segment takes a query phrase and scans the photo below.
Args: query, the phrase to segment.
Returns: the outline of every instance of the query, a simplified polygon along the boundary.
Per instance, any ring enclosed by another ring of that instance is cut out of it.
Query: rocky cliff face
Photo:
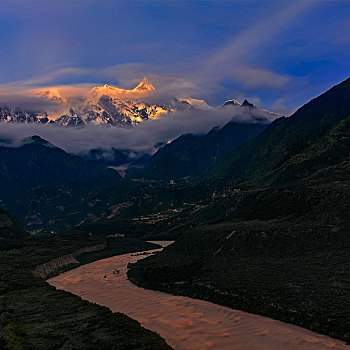
[[[92,252],[105,249],[108,243],[102,243],[95,245],[81,248],[71,253],[51,260],[47,262],[40,265],[37,265],[33,271],[34,276],[41,278],[45,278],[51,274],[56,270],[62,267],[72,264],[77,264],[79,263],[76,258],[80,255],[84,253]]]

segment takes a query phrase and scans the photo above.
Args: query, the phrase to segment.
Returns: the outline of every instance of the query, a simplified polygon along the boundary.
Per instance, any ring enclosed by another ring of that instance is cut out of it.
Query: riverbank
[[[185,229],[175,243],[161,253],[132,265],[128,275],[132,281],[141,287],[213,302],[220,305],[271,318],[305,328],[346,342],[350,342],[350,248],[349,230],[345,227],[337,229],[331,226],[321,226],[314,222],[303,223],[273,220],[269,221],[251,220],[247,221],[222,222]]]
[[[106,237],[74,232],[53,236],[44,235],[7,241],[0,251],[0,350],[32,350],[82,349],[89,350],[106,349],[125,350],[132,349],[155,350],[170,350],[169,346],[157,334],[141,327],[139,323],[120,313],[113,313],[105,307],[92,304],[64,291],[59,291],[47,284],[44,280],[34,276],[35,267],[48,263],[51,272],[51,267],[60,268],[70,268],[76,265],[104,255],[131,252],[152,248],[153,246],[146,242],[128,239],[119,239],[107,240],[107,249],[94,251],[91,247],[98,247],[106,242]],[[61,261],[60,256],[67,257],[71,252],[78,252],[83,254],[75,256],[78,262],[73,265],[63,266],[60,262],[67,262],[65,258]]]

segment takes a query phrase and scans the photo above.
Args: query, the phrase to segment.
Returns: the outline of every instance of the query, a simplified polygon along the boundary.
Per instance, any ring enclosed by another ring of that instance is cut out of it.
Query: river
[[[148,251],[144,256],[137,253],[120,255],[90,263],[64,273],[48,280],[48,283],[55,287],[75,294],[86,300],[108,307],[113,311],[123,313],[140,322],[142,326],[158,333],[176,350],[303,350],[350,349],[342,342],[299,327],[261,316],[254,315],[214,304],[209,302],[140,288],[128,281],[126,273],[128,263],[133,263],[140,259],[147,257],[149,253],[155,253],[159,250]],[[154,242],[166,246],[168,242]]]

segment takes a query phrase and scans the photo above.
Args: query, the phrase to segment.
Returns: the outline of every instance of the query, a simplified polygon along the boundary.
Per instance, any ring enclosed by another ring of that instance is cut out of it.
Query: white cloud
[[[201,134],[208,132],[212,127],[223,125],[232,120],[239,122],[254,122],[256,116],[268,117],[264,112],[258,112],[254,110],[254,116],[251,110],[232,106],[232,108],[222,109],[214,111],[202,111],[179,113],[174,113],[163,116],[155,120],[149,120],[131,128],[123,128],[99,126],[73,127],[68,127],[64,128],[53,125],[23,124],[14,124],[6,123],[2,124],[0,131],[0,139],[8,138],[15,140],[16,144],[24,138],[34,135],[38,135],[55,145],[69,152],[78,154],[87,153],[90,149],[97,148],[108,149],[112,148],[129,150],[140,153],[153,153],[155,150],[154,145],[161,142],[166,142],[186,133]]]

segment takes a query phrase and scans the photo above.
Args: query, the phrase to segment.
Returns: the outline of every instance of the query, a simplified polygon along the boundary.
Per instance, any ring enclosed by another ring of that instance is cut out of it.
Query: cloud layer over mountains
[[[38,135],[70,153],[81,154],[87,153],[89,150],[97,148],[104,149],[108,152],[111,148],[134,151],[136,153],[152,153],[156,150],[155,145],[161,143],[167,142],[183,134],[189,133],[198,134],[202,134],[207,132],[214,127],[223,125],[232,120],[239,122],[256,122],[258,117],[265,118],[272,117],[267,112],[254,109],[244,108],[232,105],[225,108],[209,111],[199,111],[177,112],[168,114],[153,120],[148,120],[133,127],[112,127],[98,126],[70,127],[64,128],[53,125],[23,124],[15,123],[5,123],[1,124],[0,137],[3,143],[6,139],[12,140],[12,146],[19,145],[24,138],[34,135]]]
[[[18,146],[27,137],[37,135],[68,152],[78,154],[86,154],[92,149],[104,150],[106,155],[111,154],[110,149],[126,150],[136,154],[152,154],[160,145],[168,142],[183,134],[204,134],[214,127],[220,127],[232,120],[240,123],[253,122],[268,122],[280,115],[257,108],[245,101],[242,105],[233,100],[228,101],[224,106],[216,108],[211,107],[203,100],[171,95],[169,89],[156,89],[148,79],[144,78],[134,89],[124,89],[106,84],[101,86],[91,87],[63,86],[32,89],[24,89],[13,95],[8,94],[4,99],[0,94],[0,118],[1,124],[0,137],[7,145]],[[35,112],[43,112],[42,115],[30,114],[27,110]],[[13,107],[12,111],[5,107]]]

